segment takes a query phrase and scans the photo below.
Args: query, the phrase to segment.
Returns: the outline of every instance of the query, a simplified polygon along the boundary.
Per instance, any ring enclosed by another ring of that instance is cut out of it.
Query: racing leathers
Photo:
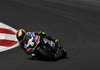
[[[28,54],[30,54],[31,51],[35,51],[35,49],[37,45],[36,39],[37,33],[38,32],[27,32],[26,35],[25,34],[23,41],[24,39],[24,41],[20,43],[20,47]]]
[[[26,53],[27,54],[34,53],[35,55],[35,51],[37,47],[38,47],[41,40],[40,41],[40,37],[43,38],[41,37],[45,37],[49,39],[54,40],[49,36],[47,36],[45,32],[27,32],[23,40],[25,41],[21,42],[20,41],[20,46]],[[54,41],[56,41],[55,39]]]

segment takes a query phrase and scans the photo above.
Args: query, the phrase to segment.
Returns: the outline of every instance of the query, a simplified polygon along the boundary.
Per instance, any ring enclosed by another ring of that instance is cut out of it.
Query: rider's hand
[[[38,34],[41,35],[46,35],[46,33],[42,31],[39,31]]]

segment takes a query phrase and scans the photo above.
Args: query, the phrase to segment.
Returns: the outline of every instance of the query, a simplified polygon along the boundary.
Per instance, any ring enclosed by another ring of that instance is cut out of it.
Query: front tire
[[[56,50],[60,52],[59,56],[60,54],[59,58],[62,57],[60,58],[68,56],[67,55],[67,53],[65,49],[59,44],[58,43],[58,48],[57,46],[58,50]]]

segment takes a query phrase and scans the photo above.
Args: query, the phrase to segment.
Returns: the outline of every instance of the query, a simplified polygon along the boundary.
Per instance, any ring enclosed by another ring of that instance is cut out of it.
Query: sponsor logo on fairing
[[[39,38],[39,36],[37,35],[36,35],[35,40],[38,44]]]
[[[0,22],[0,52],[8,50],[14,48],[18,46],[18,41],[17,41],[15,33],[17,32],[17,30],[5,24]]]

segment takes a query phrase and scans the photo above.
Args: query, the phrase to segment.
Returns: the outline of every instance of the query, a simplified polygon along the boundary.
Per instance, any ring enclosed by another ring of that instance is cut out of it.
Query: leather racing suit
[[[41,37],[45,37],[49,39],[50,40],[57,41],[53,39],[49,36],[47,36],[45,32],[27,32],[24,38],[25,40],[25,41],[20,43],[20,47],[27,53],[25,54],[30,54],[31,52],[35,52],[37,46],[39,46],[39,41],[38,38],[39,40],[41,35]]]

